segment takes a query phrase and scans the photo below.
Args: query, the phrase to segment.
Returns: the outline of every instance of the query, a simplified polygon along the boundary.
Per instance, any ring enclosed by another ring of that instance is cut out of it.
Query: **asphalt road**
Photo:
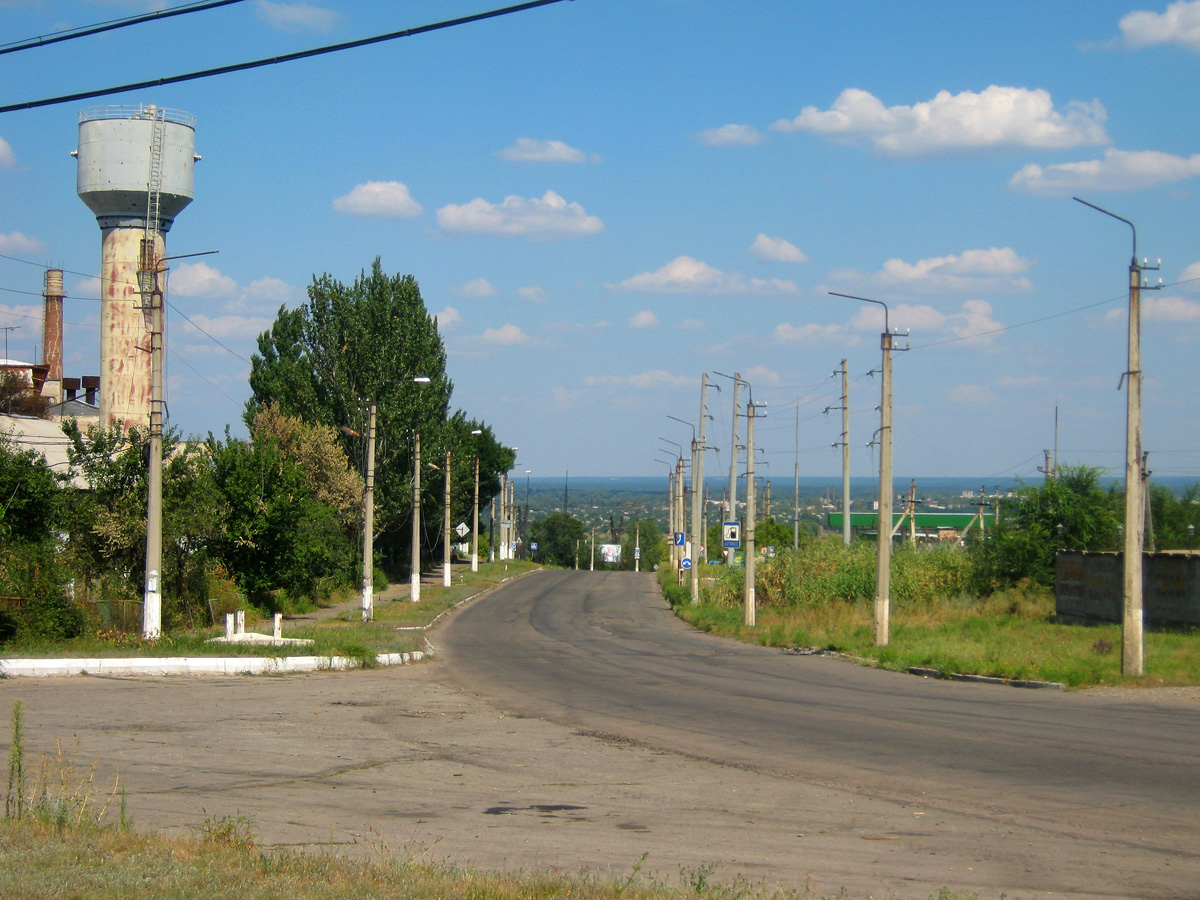
[[[875,802],[880,810],[914,810],[920,827],[899,827],[883,812],[873,839],[895,841],[889,852],[902,870],[935,845],[961,846],[957,858],[940,860],[948,882],[1002,890],[1017,896],[1200,897],[1200,709],[1194,704],[1046,691],[925,679],[737,644],[694,632],[672,616],[650,576],[627,573],[545,572],[511,584],[459,613],[434,638],[448,677],[509,710],[562,724],[579,732],[831,791],[829,803]],[[776,827],[805,830],[784,815]],[[854,868],[853,853],[836,864]]]

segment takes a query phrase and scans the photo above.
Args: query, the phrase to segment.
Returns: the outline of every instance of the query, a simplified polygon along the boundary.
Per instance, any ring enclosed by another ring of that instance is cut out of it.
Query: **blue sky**
[[[169,286],[168,399],[171,421],[188,433],[238,431],[254,337],[322,271],[349,282],[378,255],[387,271],[414,274],[448,348],[455,405],[488,422],[536,476],[664,474],[659,436],[687,445],[692,432],[666,416],[697,420],[701,372],[741,372],[766,410],[756,429],[769,476],[791,479],[799,408],[801,474],[828,477],[840,471],[838,396],[830,373],[849,360],[853,475],[870,475],[878,461],[868,444],[878,421],[879,309],[827,295],[832,290],[884,300],[912,349],[895,357],[896,476],[1036,477],[1059,410],[1059,460],[1122,471],[1129,228],[1070,200],[1074,193],[1137,223],[1140,255],[1161,259],[1165,289],[1144,294],[1145,445],[1155,474],[1199,477],[1200,287],[1197,188],[1200,184],[1200,0],[1146,6],[1109,0],[923,4],[689,0],[572,0],[519,14],[299,62],[105,98],[0,115],[0,253],[35,265],[0,258],[0,314],[14,358],[36,355],[42,265],[67,269],[67,375],[98,372],[99,229],[74,190],[78,110],[101,103],[155,103],[197,116],[196,198],[168,234],[168,254],[220,250],[219,255],[173,264]],[[0,105],[167,76],[389,32],[502,6],[478,1],[330,2],[249,2],[0,57]],[[159,7],[151,3],[0,0],[4,40],[18,40]],[[711,392],[712,472],[728,464],[730,383],[719,377],[724,393]]]

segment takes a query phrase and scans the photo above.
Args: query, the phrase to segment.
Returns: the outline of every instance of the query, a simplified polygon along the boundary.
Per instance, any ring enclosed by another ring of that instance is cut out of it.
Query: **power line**
[[[32,38],[0,45],[0,55],[16,52],[110,31],[154,20],[173,17],[220,7],[244,1],[242,0],[209,0],[209,2],[198,2],[149,13],[110,20],[92,25],[54,32]]]
[[[384,34],[263,59],[217,67],[190,73],[38,100],[24,102],[0,107],[0,113],[37,108],[184,82],[309,58],[408,37],[502,16],[560,2],[563,0],[530,0],[528,2],[453,19]]]

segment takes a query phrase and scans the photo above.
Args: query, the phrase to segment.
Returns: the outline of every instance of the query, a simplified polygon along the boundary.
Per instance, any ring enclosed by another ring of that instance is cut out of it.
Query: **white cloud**
[[[1055,164],[1044,167],[1032,163],[1025,166],[1011,177],[1009,187],[1028,193],[1046,195],[1067,195],[1084,190],[1095,191],[1137,190],[1175,182],[1200,175],[1200,154],[1183,157],[1156,151],[1124,151],[1109,148],[1101,159],[1070,163]]]
[[[290,33],[327,32],[331,30],[341,17],[337,13],[305,2],[293,3],[270,2],[270,0],[257,0],[257,16],[274,29]]]
[[[555,409],[561,410],[575,407],[582,393],[580,390],[570,390],[562,386],[555,386],[552,390],[551,401]]]
[[[772,238],[763,233],[759,233],[747,252],[761,261],[791,263],[808,263],[808,257],[797,247],[783,238]]]
[[[29,236],[17,231],[13,231],[6,235],[0,233],[0,252],[16,254],[39,254],[45,252],[47,248],[41,240],[35,237]]]
[[[989,343],[993,338],[993,333],[1005,327],[992,318],[993,309],[988,302],[980,300],[968,300],[963,303],[959,312],[947,314],[925,304],[899,304],[891,308],[888,323],[893,330],[908,330],[924,335],[944,332],[976,344]],[[883,308],[872,304],[860,310],[850,321],[850,327],[864,331],[882,331],[885,326],[885,318]]]
[[[700,320],[692,318],[686,318],[676,326],[679,330],[692,331],[703,331],[708,329],[706,323]]]
[[[1169,4],[1165,12],[1134,11],[1121,18],[1119,25],[1125,45],[1136,48],[1165,44],[1175,44],[1200,52],[1200,0],[1178,0]]]
[[[1057,149],[1109,143],[1104,127],[1107,113],[1099,101],[1069,103],[1065,113],[1055,110],[1050,93],[1044,90],[991,85],[981,92],[964,91],[956,95],[941,90],[931,101],[887,107],[870,92],[852,88],[844,90],[829,110],[823,111],[807,105],[795,119],[777,121],[770,128],[785,132],[803,131],[850,142],[867,141],[880,153],[902,156],[1008,147]]]
[[[629,321],[630,327],[640,329],[655,327],[659,325],[659,318],[650,310],[642,310],[635,314]]]
[[[492,204],[479,197],[463,205],[448,204],[437,211],[438,225],[448,231],[514,237],[527,237],[539,239],[570,238],[588,236],[602,232],[605,226],[599,218],[588,215],[579,203],[570,203],[553,191],[547,191],[542,198],[522,198],[511,194],[499,204]]]
[[[517,326],[513,324],[506,324],[498,328],[486,328],[480,338],[485,342],[506,345],[513,345],[524,344],[530,342],[530,337]]]
[[[483,299],[496,296],[497,292],[493,285],[487,279],[480,277],[467,282],[456,289],[457,293],[464,298],[477,299]]]
[[[1142,293],[1142,316],[1145,321],[1179,323],[1200,321],[1200,302],[1174,297],[1161,297]]]
[[[238,289],[237,282],[232,278],[224,275],[218,270],[201,261],[196,263],[182,263],[169,274],[169,290],[176,295],[188,297],[227,297],[235,295]]]
[[[588,157],[581,151],[557,140],[546,141],[523,137],[517,139],[513,146],[506,148],[497,154],[501,159],[514,162],[538,162],[583,163]],[[593,161],[597,161],[598,157],[593,157]]]
[[[4,304],[0,304],[0,326],[20,328],[22,332],[31,331],[36,335],[40,329],[40,325],[43,315],[43,307],[39,304],[21,304],[9,306]],[[9,352],[14,359],[18,358],[14,343],[11,339]]]
[[[209,336],[220,339],[241,338],[251,339],[270,329],[274,319],[265,317],[229,315],[213,317],[198,313],[189,315],[190,320],[184,323],[185,333],[192,335],[201,335],[200,328]]]
[[[432,315],[436,321],[439,331],[444,331],[455,325],[463,322],[463,318],[454,307],[448,306],[443,310]]]
[[[996,399],[996,395],[986,387],[974,384],[964,384],[954,387],[949,393],[949,398],[952,402],[967,405],[992,404]]]
[[[415,201],[406,185],[396,181],[369,181],[354,188],[347,194],[337,198],[332,203],[333,210],[350,215],[390,218],[409,218],[419,216],[424,212],[423,207]]]
[[[1183,282],[1190,282],[1190,284],[1182,285],[1185,289],[1193,291],[1200,290],[1200,260],[1187,266],[1179,276],[1178,281]]]
[[[708,129],[699,133],[696,138],[700,143],[711,146],[751,146],[763,143],[768,138],[752,125],[738,124],[728,124],[717,128]]]
[[[1021,257],[1012,248],[993,248],[985,249],[971,249],[956,255],[928,258],[909,263],[897,258],[886,260],[880,272],[864,273],[851,269],[834,272],[830,277],[833,281],[862,283],[893,288],[904,288],[920,292],[944,291],[965,292],[1024,292],[1032,289],[1031,282],[1023,275],[1032,267],[1032,261]]]
[[[9,144],[2,138],[0,138],[0,169],[6,169],[15,167],[16,163],[16,157]]]
[[[247,301],[255,301],[274,305],[287,303],[304,297],[303,293],[280,279],[269,277],[264,277],[253,281],[242,292],[243,299]]]
[[[664,387],[675,388],[684,388],[693,386],[696,379],[692,376],[675,376],[664,370],[650,370],[641,373],[625,375],[585,376],[584,385],[591,387],[614,387],[648,389]]]
[[[760,365],[751,368],[740,373],[748,381],[752,384],[771,387],[778,386],[782,380],[778,374],[765,366]]]
[[[546,292],[543,288],[536,286],[518,287],[517,294],[521,299],[531,303],[540,304],[544,303],[548,300],[548,296]]]
[[[795,325],[788,323],[781,323],[774,328],[774,334],[778,340],[788,342],[800,342],[812,344],[826,343],[841,338],[844,330],[841,325],[819,325],[815,324]]]
[[[748,278],[741,273],[727,273],[687,256],[680,256],[658,270],[637,275],[618,284],[609,286],[611,290],[640,291],[658,293],[693,293],[714,295],[733,294],[796,294],[800,292],[794,282],[785,280]]]

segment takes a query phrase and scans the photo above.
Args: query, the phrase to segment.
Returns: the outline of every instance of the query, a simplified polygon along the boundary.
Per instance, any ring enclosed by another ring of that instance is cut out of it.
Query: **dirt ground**
[[[739,876],[755,883],[834,894],[843,886],[855,897],[923,898],[945,885],[985,896],[1035,897],[1044,893],[1005,883],[1022,853],[1037,858],[1056,851],[1035,832],[925,806],[918,797],[902,802],[676,756],[580,733],[541,720],[515,718],[444,682],[435,662],[400,669],[274,677],[9,679],[0,681],[0,700],[6,713],[17,698],[25,704],[27,746],[32,753],[53,750],[56,738],[85,764],[99,758],[102,778],[119,776],[135,826],[183,834],[207,819],[244,815],[265,845],[353,854],[382,853],[483,868],[534,869],[627,877],[645,854],[640,877],[689,881],[715,865],[711,879],[728,884]],[[1059,890],[1054,896],[1098,896],[1083,860],[1067,855],[1060,861],[1069,885],[1071,866],[1080,866],[1079,892]]]

